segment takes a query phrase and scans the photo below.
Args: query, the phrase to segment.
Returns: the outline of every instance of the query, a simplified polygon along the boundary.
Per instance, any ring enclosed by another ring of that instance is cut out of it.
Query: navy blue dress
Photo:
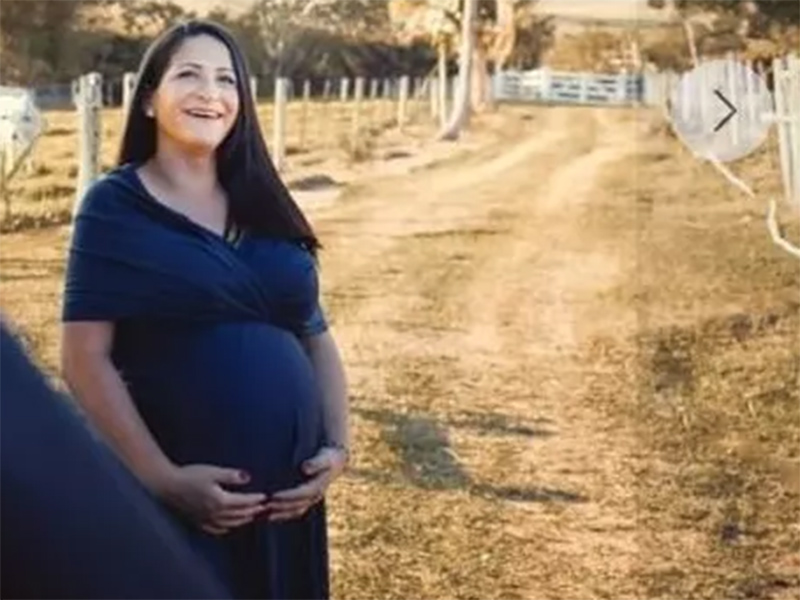
[[[296,242],[245,235],[234,245],[153,199],[147,192],[131,164],[112,171],[90,188],[77,215],[67,270],[63,319],[69,321],[103,320],[116,322],[113,360],[145,422],[167,456],[177,464],[209,464],[245,470],[251,474],[251,483],[234,489],[272,493],[304,482],[300,463],[314,455],[324,443],[321,392],[311,363],[299,339],[324,332],[328,325],[319,304],[316,266],[310,253]],[[188,539],[238,598],[327,598],[329,594],[325,507],[321,502],[300,519],[281,523],[256,522],[221,536],[209,535],[175,513]]]

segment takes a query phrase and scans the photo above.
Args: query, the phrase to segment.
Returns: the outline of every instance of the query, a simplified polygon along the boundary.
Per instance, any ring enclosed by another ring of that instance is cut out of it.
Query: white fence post
[[[310,80],[305,80],[303,83],[303,87],[299,139],[299,145],[301,148],[305,148],[307,124],[311,94],[311,84]]]
[[[552,93],[552,75],[550,69],[546,67],[541,69],[541,91],[542,99],[546,101],[550,100]]]
[[[361,111],[364,94],[365,81],[363,77],[357,77],[355,80],[354,99],[352,117],[351,146],[354,151],[358,148],[358,142],[360,134],[361,124]]]
[[[583,73],[580,79],[580,100],[583,104],[588,102],[589,78],[589,74]]]
[[[102,77],[100,73],[92,72],[81,77],[73,82],[73,101],[78,111],[80,132],[79,137],[80,148],[79,161],[79,171],[75,198],[73,206],[73,218],[77,213],[83,196],[99,174],[100,166],[101,117],[102,99]]]
[[[350,80],[347,78],[341,78],[340,97],[340,102],[347,102],[349,98],[349,88]]]
[[[773,60],[774,94],[778,132],[783,185],[786,199],[792,201],[800,210],[800,59],[794,55]]]
[[[284,78],[278,78],[275,82],[275,89],[273,119],[273,159],[276,169],[280,170],[284,167],[285,159],[285,145],[286,111],[288,80]]]
[[[435,77],[430,80],[429,92],[429,96],[430,114],[431,118],[436,119],[438,115],[439,107],[437,102],[438,98],[438,93],[439,85],[438,78]]]
[[[627,100],[628,96],[629,75],[627,71],[623,70],[618,74],[616,83],[617,87],[617,100],[620,104],[624,104]]]
[[[800,55],[792,55],[787,58],[788,76],[789,80],[787,84],[789,111],[789,115],[792,120],[789,125],[790,131],[790,146],[792,149],[792,162],[790,165],[790,169],[793,176],[793,189],[796,206],[800,212]]]
[[[772,63],[774,80],[774,95],[779,142],[779,148],[783,185],[786,197],[790,198],[792,193],[791,154],[788,124],[783,122],[789,115],[788,97],[783,94],[785,87],[784,79],[789,70],[784,71],[784,60],[780,58],[775,58]]]
[[[400,78],[399,87],[399,97],[397,119],[398,126],[401,132],[406,123],[407,111],[407,103],[409,95],[409,90],[410,80],[409,76],[405,75]]]
[[[385,120],[391,122],[392,103],[389,101],[392,97],[392,86],[391,79],[387,78],[383,79],[382,92],[382,99],[380,117],[381,121]]]
[[[123,76],[123,113],[126,119],[130,111],[136,84],[136,73],[130,72],[126,72]]]
[[[258,103],[258,80],[256,76],[251,76],[249,81],[251,94],[253,98],[254,103],[257,107]]]

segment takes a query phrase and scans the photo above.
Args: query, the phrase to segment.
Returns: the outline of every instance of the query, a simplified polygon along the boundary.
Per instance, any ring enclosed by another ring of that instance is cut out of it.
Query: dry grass
[[[630,111],[513,108],[485,117],[466,141],[474,150],[421,170],[362,181],[334,204],[308,208],[327,248],[322,259],[323,296],[351,381],[355,448],[353,467],[331,493],[330,519],[334,594],[342,598],[709,598],[789,599],[800,592],[798,512],[800,325],[800,264],[771,245],[763,224],[764,209],[741,197],[710,168],[694,161],[672,138],[643,133],[642,116]],[[22,327],[37,357],[51,368],[57,355],[57,313],[66,232],[49,229],[4,235],[1,262],[4,309]],[[734,168],[764,193],[779,189],[773,152],[762,151]],[[787,220],[788,233],[798,240],[800,228]]]
[[[379,149],[386,151],[402,148],[432,135],[434,128],[426,101],[419,99],[408,102],[407,117],[410,126],[400,135],[396,134],[397,102],[385,100],[364,101],[360,106],[359,129],[352,128],[355,104],[336,101],[293,101],[288,104],[285,147],[287,154],[286,174],[291,179],[309,176],[320,171],[330,171],[346,167],[353,162],[365,162],[374,157]],[[9,232],[45,226],[69,223],[77,183],[79,150],[78,139],[78,118],[75,111],[50,111],[45,114],[48,129],[33,152],[33,169],[29,173],[24,170],[11,181],[8,192],[10,214],[3,214],[0,224],[0,231]],[[121,109],[107,109],[102,112],[101,171],[107,171],[115,164],[123,123]],[[261,103],[258,111],[263,133],[270,148],[273,142],[273,107],[271,103]]]
[[[635,374],[635,395],[609,390],[603,396],[610,413],[635,422],[643,452],[651,455],[639,472],[637,495],[648,542],[661,551],[639,575],[649,598],[790,598],[800,590],[800,532],[797,527],[800,481],[800,263],[772,245],[765,230],[766,201],[757,206],[737,192],[710,166],[698,162],[666,135],[641,147],[633,181],[630,164],[621,165],[605,182],[616,194],[595,223],[600,229],[635,227],[638,233],[635,259],[625,284],[609,292],[606,301],[636,307],[638,333],[621,345],[618,340],[596,339],[594,350],[602,362],[624,362]],[[734,166],[734,170],[766,197],[781,194],[774,140],[757,153]],[[787,213],[786,228],[791,239],[800,239],[800,224]]]

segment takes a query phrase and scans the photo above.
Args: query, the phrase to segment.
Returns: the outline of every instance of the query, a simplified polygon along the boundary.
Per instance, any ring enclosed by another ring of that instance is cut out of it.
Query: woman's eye
[[[176,76],[179,78],[191,77],[196,75],[197,74],[193,71],[182,71]]]
[[[228,85],[235,85],[236,81],[234,77],[230,76],[222,76],[219,80]]]

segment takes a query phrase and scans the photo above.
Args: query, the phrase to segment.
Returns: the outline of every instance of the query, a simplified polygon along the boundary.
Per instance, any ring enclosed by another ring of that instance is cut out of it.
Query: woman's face
[[[147,113],[156,119],[159,138],[168,138],[170,142],[189,153],[200,154],[211,153],[220,145],[232,128],[239,110],[240,102],[232,57],[226,46],[214,37],[207,35],[198,35],[186,39],[174,54],[159,84],[146,108]]]

